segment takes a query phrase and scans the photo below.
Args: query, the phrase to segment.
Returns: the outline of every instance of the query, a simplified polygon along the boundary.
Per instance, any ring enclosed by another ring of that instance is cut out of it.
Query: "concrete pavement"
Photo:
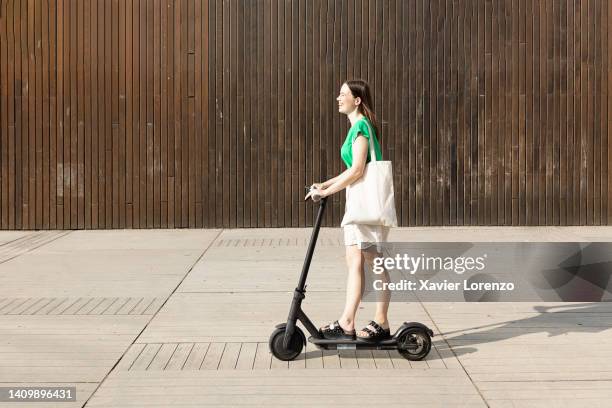
[[[390,311],[391,325],[408,319],[422,321],[436,332],[433,350],[424,362],[408,362],[392,352],[324,352],[308,346],[298,360],[287,363],[273,359],[267,349],[267,339],[275,324],[285,319],[302,263],[311,229],[237,229],[233,230],[140,230],[0,232],[0,386],[77,386],[76,403],[38,403],[34,406],[140,407],[149,406],[330,406],[339,404],[382,403],[388,406],[503,407],[608,406],[612,395],[612,305],[607,303],[451,303],[393,302]],[[612,241],[612,227],[449,228],[394,228],[390,241]],[[308,292],[304,307],[316,324],[332,321],[339,315],[344,300],[345,266],[341,229],[323,228],[308,279]],[[374,304],[363,303],[358,325],[372,318]],[[10,408],[23,404],[0,403]]]

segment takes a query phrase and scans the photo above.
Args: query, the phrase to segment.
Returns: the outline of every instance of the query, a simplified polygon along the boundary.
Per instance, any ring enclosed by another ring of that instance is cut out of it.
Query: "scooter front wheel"
[[[294,360],[302,351],[305,340],[305,336],[299,327],[295,327],[294,332],[292,335],[287,348],[283,346],[286,328],[282,327],[276,329],[271,335],[269,341],[269,347],[272,354],[280,360],[285,361]]]
[[[401,334],[398,340],[398,352],[405,358],[412,361],[419,361],[426,357],[430,351],[431,347],[431,338],[427,332],[423,329],[414,327],[406,330]]]

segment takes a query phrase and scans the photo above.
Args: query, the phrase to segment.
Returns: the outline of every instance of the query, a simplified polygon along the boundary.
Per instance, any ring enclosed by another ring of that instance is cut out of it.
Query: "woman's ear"
[[[355,100],[355,103],[357,107],[361,102],[361,100],[358,96]]]

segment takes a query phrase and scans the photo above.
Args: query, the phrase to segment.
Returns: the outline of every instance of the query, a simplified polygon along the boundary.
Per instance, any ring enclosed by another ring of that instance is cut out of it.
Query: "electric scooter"
[[[363,349],[396,350],[406,359],[414,361],[421,360],[427,356],[431,348],[431,338],[434,332],[424,324],[417,322],[404,322],[394,334],[389,338],[377,341],[371,341],[360,339],[326,339],[315,326],[302,309],[301,304],[305,298],[306,286],[306,281],[326,205],[327,197],[312,196],[312,200],[320,203],[315,223],[310,240],[298,285],[295,289],[287,321],[276,326],[269,339],[269,349],[276,358],[285,361],[293,360],[299,356],[306,344],[306,338],[302,330],[296,324],[298,319],[310,334],[308,340],[320,349],[331,350],[352,350]]]

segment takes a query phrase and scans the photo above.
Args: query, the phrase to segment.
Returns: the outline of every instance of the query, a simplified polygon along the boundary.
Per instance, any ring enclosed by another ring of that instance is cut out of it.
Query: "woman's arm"
[[[322,183],[321,184],[321,188],[324,189],[328,188],[330,186],[336,181],[337,181],[341,174],[339,175],[334,177]]]
[[[352,147],[353,159],[352,166],[337,176],[327,181],[328,186],[322,190],[323,196],[329,196],[337,192],[342,190],[357,180],[362,177],[365,168],[367,157],[368,141],[364,136],[360,137],[358,136],[353,143]]]

